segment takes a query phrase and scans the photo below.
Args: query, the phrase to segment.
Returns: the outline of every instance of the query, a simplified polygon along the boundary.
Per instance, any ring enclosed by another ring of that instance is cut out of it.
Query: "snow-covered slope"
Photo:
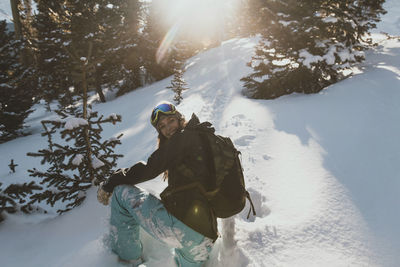
[[[227,220],[219,224],[223,234],[235,224],[235,241],[219,239],[216,243],[208,266],[397,266],[400,261],[400,216],[398,211],[400,204],[400,168],[398,164],[400,157],[400,122],[400,44],[399,40],[381,41],[380,46],[369,52],[363,69],[359,74],[332,86],[316,95],[292,95],[273,100],[251,100],[241,96],[242,83],[238,80],[250,72],[245,63],[250,59],[256,39],[234,39],[189,60],[185,77],[191,89],[184,93],[184,101],[178,107],[188,118],[193,111],[202,120],[210,120],[215,126],[218,133],[230,136],[241,152],[247,183],[257,210],[257,216],[246,221],[247,208],[233,220]],[[39,216],[10,216],[0,226],[0,250],[1,266],[119,266],[114,255],[103,246],[102,239],[108,228],[109,209],[96,202],[96,189],[90,189],[86,203],[65,215],[44,220]],[[119,161],[119,167],[129,166],[140,160],[145,160],[156,147],[156,134],[149,122],[149,114],[154,105],[162,100],[172,100],[172,91],[165,89],[172,78],[169,78],[104,104],[96,104],[94,109],[106,115],[113,113],[122,114],[122,123],[105,129],[105,137],[124,133],[118,152],[126,156]],[[49,115],[40,108],[28,119],[35,134],[0,145],[0,175],[2,182],[9,183],[28,179],[25,169],[39,166],[39,161],[25,156],[27,151],[35,151],[46,145],[44,138],[40,137],[39,121]],[[169,249],[143,233],[146,266],[173,266],[172,255]],[[388,12],[379,28],[393,34],[400,34],[400,3],[396,0],[387,1]],[[166,185],[159,177],[140,186],[158,195]],[[11,157],[19,164],[16,174],[8,174],[7,165]],[[231,227],[221,227],[223,223]]]

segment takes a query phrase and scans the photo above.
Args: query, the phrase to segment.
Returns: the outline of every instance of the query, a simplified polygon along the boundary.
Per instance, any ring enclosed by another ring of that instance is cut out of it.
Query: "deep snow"
[[[251,71],[245,64],[251,57],[256,39],[234,39],[190,59],[184,77],[191,88],[183,94],[184,100],[177,108],[188,118],[193,111],[202,120],[212,121],[218,133],[230,136],[241,152],[247,183],[258,213],[256,217],[246,221],[247,208],[233,220],[225,220],[220,223],[220,229],[225,239],[218,239],[207,266],[397,266],[400,261],[400,217],[399,212],[400,196],[400,143],[397,139],[400,135],[400,40],[387,40],[377,33],[381,30],[400,36],[400,3],[396,0],[390,0],[385,5],[389,12],[383,19],[374,37],[381,42],[377,48],[367,53],[367,58],[359,73],[314,95],[292,95],[273,100],[251,100],[241,96],[242,83],[238,80]],[[103,246],[102,239],[108,230],[109,208],[101,206],[96,199],[96,189],[92,188],[82,206],[62,216],[28,216],[10,215],[0,226],[0,266],[119,266],[114,255]],[[125,155],[118,163],[118,167],[126,167],[147,158],[156,147],[156,134],[149,122],[149,114],[154,105],[162,100],[172,100],[172,91],[165,89],[171,81],[172,77],[103,104],[96,104],[94,109],[107,116],[114,113],[122,115],[122,123],[105,128],[104,137],[108,138],[123,133],[122,145],[115,151]],[[3,184],[28,180],[27,168],[38,167],[40,161],[26,156],[26,152],[33,152],[46,146],[46,139],[40,136],[40,120],[51,116],[39,105],[28,121],[34,134],[0,145],[0,180]],[[173,266],[171,250],[143,233],[146,266]],[[139,185],[157,195],[166,185],[160,178]],[[12,157],[18,165],[16,174],[10,174],[7,166]],[[229,239],[234,223],[236,227],[234,240]]]

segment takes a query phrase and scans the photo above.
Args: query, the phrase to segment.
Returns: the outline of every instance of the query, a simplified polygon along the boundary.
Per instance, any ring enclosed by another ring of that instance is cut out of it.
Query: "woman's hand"
[[[100,184],[100,185],[97,192],[97,198],[100,203],[104,205],[108,205],[109,204],[109,200],[112,194],[112,193],[107,192],[102,189],[102,184]]]

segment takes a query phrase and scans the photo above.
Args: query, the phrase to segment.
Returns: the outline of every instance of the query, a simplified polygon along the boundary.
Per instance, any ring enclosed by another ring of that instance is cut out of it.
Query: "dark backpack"
[[[242,211],[245,206],[246,198],[250,201],[250,209],[247,218],[249,218],[251,210],[255,216],[256,214],[249,192],[245,188],[244,176],[239,157],[240,153],[234,146],[230,138],[214,134],[214,129],[211,130],[206,127],[197,127],[195,128],[188,128],[187,130],[198,132],[207,155],[206,162],[210,175],[207,184],[207,189],[198,181],[171,189],[168,188],[161,193],[161,199],[166,202],[173,195],[183,191],[197,189],[206,197],[215,216],[221,218],[228,218]]]
[[[255,216],[256,214],[253,203],[252,203],[249,192],[245,188],[244,176],[239,157],[240,153],[234,146],[230,138],[221,136],[208,131],[201,131],[200,135],[208,156],[206,160],[210,173],[211,173],[209,183],[210,187],[214,190],[208,191],[201,189],[209,201],[210,205],[213,210],[216,217],[223,218],[230,217],[242,211],[245,206],[246,198],[249,200],[251,206],[247,218],[249,218],[251,210]]]

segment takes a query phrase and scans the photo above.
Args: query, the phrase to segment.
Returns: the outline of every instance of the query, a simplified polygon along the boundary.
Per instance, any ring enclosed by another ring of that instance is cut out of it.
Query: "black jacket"
[[[128,169],[118,171],[110,177],[103,186],[103,191],[112,192],[115,186],[122,184],[130,184],[134,185],[154,178],[168,169],[168,186],[161,194],[161,199],[168,211],[184,223],[203,235],[215,240],[217,237],[217,221],[210,208],[207,200],[201,192],[196,188],[174,192],[175,189],[196,182],[201,183],[207,190],[209,187],[210,172],[207,163],[212,155],[209,155],[204,147],[200,132],[203,131],[214,131],[209,122],[200,123],[197,116],[193,113],[192,117],[183,130],[174,134],[167,142],[153,153],[148,159],[147,164],[140,162]]]

